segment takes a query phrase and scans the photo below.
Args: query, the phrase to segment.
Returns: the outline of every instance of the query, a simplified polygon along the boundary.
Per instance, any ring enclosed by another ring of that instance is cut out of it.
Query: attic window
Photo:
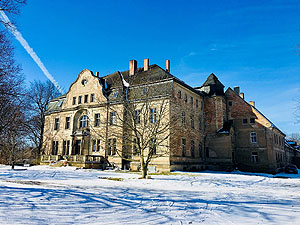
[[[243,124],[247,124],[248,123],[248,119],[246,118],[244,118],[242,122]]]
[[[87,82],[86,78],[85,80],[84,78],[81,83],[83,83],[81,84],[85,86]]]
[[[255,122],[255,118],[250,118],[250,124],[254,124]]]
[[[228,106],[232,106],[232,101],[228,101]]]
[[[116,99],[118,95],[118,91],[115,91],[113,95],[113,98]]]

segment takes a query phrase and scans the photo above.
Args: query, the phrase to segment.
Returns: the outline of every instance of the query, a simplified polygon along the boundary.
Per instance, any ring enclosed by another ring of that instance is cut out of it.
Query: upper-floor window
[[[193,97],[191,95],[190,99],[190,103],[193,108]]]
[[[255,122],[255,118],[250,118],[250,124],[254,124]]]
[[[194,157],[195,155],[195,144],[194,140],[191,140],[190,153],[191,151],[191,157]]]
[[[150,122],[152,123],[156,123],[157,121],[157,113],[156,108],[152,108],[151,110],[150,108]]]
[[[187,102],[188,100],[186,92],[184,96],[184,101]]]
[[[113,94],[113,98],[116,99],[118,95],[118,91],[115,91]]]
[[[197,109],[199,105],[198,100],[199,99],[196,99],[196,107]]]
[[[88,127],[88,119],[89,119],[87,115],[83,115],[80,119],[80,128]]]
[[[138,146],[140,139],[138,138],[134,138],[133,140],[132,151],[133,155],[138,155],[139,153]]]
[[[101,126],[100,125],[100,113],[95,113],[95,127]]]
[[[194,115],[191,115],[190,118],[191,128],[194,128]]]
[[[243,118],[242,122],[243,124],[247,124],[248,123],[248,119],[247,118]]]
[[[92,151],[95,152],[96,152],[96,143],[97,145],[96,140],[93,140],[92,147]]]
[[[88,95],[85,95],[84,98],[84,103],[88,103]]]
[[[181,91],[179,90],[177,94],[178,99],[181,99],[182,97]]]
[[[59,118],[55,118],[54,130],[58,130],[59,128]]]
[[[93,92],[90,96],[90,102],[94,102],[94,94]]]
[[[185,126],[185,112],[182,112],[181,116],[181,120],[182,126]]]
[[[147,87],[143,87],[142,94],[145,95],[147,94],[148,90],[148,88]]]
[[[82,96],[79,96],[78,99],[78,104],[81,104],[82,102]]]
[[[232,106],[232,101],[228,101],[228,106]]]
[[[66,117],[65,128],[65,129],[69,129],[70,127],[70,117]]]
[[[199,116],[198,119],[198,127],[201,132],[202,129],[202,123],[201,116]]]
[[[140,118],[141,110],[135,110],[134,119],[136,124],[139,124],[140,122]]]
[[[76,103],[76,97],[73,97],[73,105],[77,104]]]
[[[110,125],[112,125],[116,124],[116,112],[114,111],[115,112],[110,112]]]
[[[250,135],[250,142],[253,143],[257,143],[257,136],[256,132],[251,132]]]

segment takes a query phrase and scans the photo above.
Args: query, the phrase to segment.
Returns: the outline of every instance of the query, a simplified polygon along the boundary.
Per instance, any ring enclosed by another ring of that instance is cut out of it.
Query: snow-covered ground
[[[217,172],[185,173],[174,173],[170,175],[153,175],[151,180],[138,179],[138,174],[107,171],[77,169],[73,167],[52,168],[47,166],[38,166],[30,167],[23,171],[21,167],[15,167],[21,170],[11,170],[8,166],[0,166],[0,224],[300,224],[300,175],[277,174],[276,176],[264,174],[227,173]]]

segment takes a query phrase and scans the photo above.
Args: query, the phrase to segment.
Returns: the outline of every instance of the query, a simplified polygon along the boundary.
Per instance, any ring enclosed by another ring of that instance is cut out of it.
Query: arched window
[[[88,127],[88,116],[87,115],[83,115],[80,119],[80,128],[87,127]]]

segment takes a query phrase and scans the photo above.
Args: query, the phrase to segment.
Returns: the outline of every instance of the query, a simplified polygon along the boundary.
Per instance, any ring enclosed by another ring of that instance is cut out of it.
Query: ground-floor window
[[[195,144],[194,140],[191,140],[191,144],[190,149],[191,153],[191,157],[194,157],[195,155]]]
[[[57,155],[58,151],[58,141],[52,141],[52,150],[51,154],[53,155]]]
[[[185,156],[186,154],[186,139],[183,138],[181,142],[182,150],[182,156]]]
[[[116,155],[117,151],[116,153],[116,138],[111,138],[113,139],[108,139],[108,150],[107,154],[110,155]]]
[[[68,155],[69,153],[70,144],[70,140],[63,140],[63,148],[62,155]]]
[[[251,159],[252,162],[254,163],[258,163],[258,153],[256,152],[252,152]]]

